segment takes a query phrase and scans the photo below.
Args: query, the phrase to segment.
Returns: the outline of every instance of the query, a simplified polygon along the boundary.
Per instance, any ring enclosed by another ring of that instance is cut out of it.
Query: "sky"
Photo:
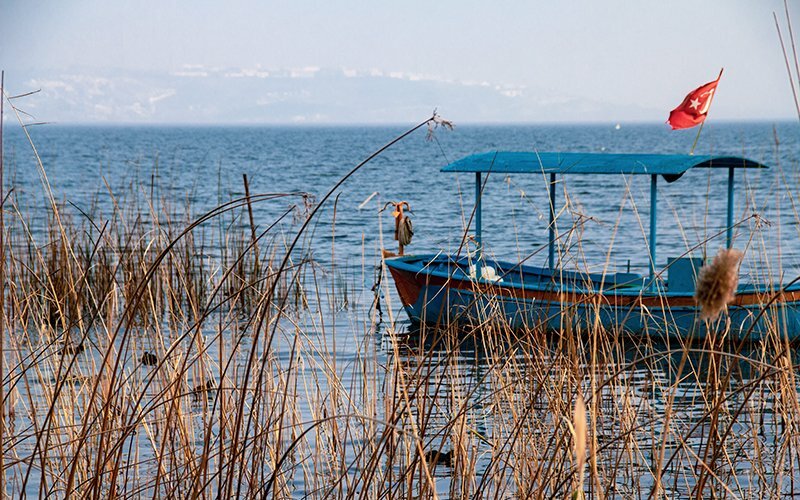
[[[726,68],[711,113],[721,120],[773,120],[797,118],[773,16],[776,11],[787,37],[783,2],[773,0],[653,1],[586,0],[481,2],[464,0],[382,2],[336,1],[194,1],[142,0],[137,2],[0,0],[0,61],[12,93],[43,89],[25,104],[40,118],[65,121],[236,122],[399,122],[420,110],[438,107],[441,113],[464,122],[542,121],[662,121],[690,90],[716,77],[721,67]],[[800,4],[790,5],[792,22],[800,30]]]

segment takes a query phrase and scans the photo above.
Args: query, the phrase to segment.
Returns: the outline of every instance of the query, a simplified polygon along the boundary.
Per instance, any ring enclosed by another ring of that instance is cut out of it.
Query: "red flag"
[[[670,112],[667,122],[673,130],[680,129],[690,128],[700,124],[705,120],[720,78],[714,81],[707,83],[689,93],[680,105]]]

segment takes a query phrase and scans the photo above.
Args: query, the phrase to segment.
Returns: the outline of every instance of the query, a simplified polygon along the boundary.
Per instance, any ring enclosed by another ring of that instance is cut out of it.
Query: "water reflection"
[[[798,478],[795,423],[797,393],[793,367],[800,358],[800,350],[774,339],[746,344],[710,340],[692,345],[674,339],[662,340],[622,337],[603,333],[579,336],[529,334],[521,337],[497,328],[470,328],[434,330],[410,325],[404,332],[385,341],[390,365],[395,367],[394,406],[408,411],[404,424],[415,428],[425,452],[453,453],[450,463],[429,468],[439,496],[455,498],[464,495],[521,495],[568,496],[576,486],[571,427],[576,391],[584,393],[589,410],[590,457],[585,484],[586,493],[625,497],[664,494],[670,497],[778,495],[790,490]],[[395,468],[398,474],[420,474],[421,460],[412,448],[409,462]],[[414,494],[426,493],[425,481],[415,483]]]

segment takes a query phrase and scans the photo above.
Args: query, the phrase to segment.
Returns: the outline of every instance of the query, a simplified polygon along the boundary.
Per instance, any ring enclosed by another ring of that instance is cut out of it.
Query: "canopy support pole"
[[[548,258],[549,268],[554,271],[555,268],[555,241],[556,237],[555,230],[555,207],[556,185],[556,174],[551,172],[550,176],[549,195],[550,199],[549,208],[549,251]]]
[[[655,274],[657,234],[657,175],[651,175],[650,198],[650,221],[649,232],[650,270],[650,287],[652,290],[655,286]]]
[[[733,226],[734,202],[734,167],[728,167],[728,181],[727,204],[727,219],[726,242],[726,248],[732,248]]]
[[[480,172],[476,172],[475,177],[475,224],[476,258],[475,267],[476,265],[476,277],[481,277],[481,262],[483,257],[482,252],[482,208],[481,204],[482,186],[482,177]]]

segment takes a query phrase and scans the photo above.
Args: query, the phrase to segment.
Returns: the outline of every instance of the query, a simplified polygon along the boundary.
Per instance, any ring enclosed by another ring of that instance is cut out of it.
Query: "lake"
[[[713,488],[743,496],[790,493],[800,476],[796,463],[796,381],[775,367],[793,364],[798,353],[774,343],[746,347],[730,355],[683,351],[683,345],[604,337],[596,344],[538,334],[521,340],[500,329],[442,335],[409,325],[389,278],[380,274],[380,248],[395,249],[387,201],[409,201],[415,234],[408,252],[455,251],[461,244],[473,202],[473,177],[439,173],[441,167],[465,155],[492,150],[689,153],[697,130],[672,132],[665,124],[610,124],[602,125],[459,125],[452,131],[437,129],[431,141],[423,127],[378,157],[349,178],[318,213],[291,258],[310,263],[298,279],[306,304],[272,324],[278,333],[274,344],[261,346],[260,327],[247,316],[232,320],[217,310],[200,328],[205,346],[182,373],[190,387],[205,377],[235,393],[244,376],[248,349],[259,355],[264,385],[292,395],[290,432],[273,438],[293,441],[306,429],[284,478],[267,484],[291,496],[437,494],[442,497],[490,493],[502,497],[528,494],[568,495],[571,489],[568,422],[576,390],[591,394],[593,448],[599,455],[584,489],[622,497],[650,495],[656,487],[669,496],[688,496],[708,478],[697,466],[699,456],[710,453],[724,472]],[[251,194],[308,192],[308,197],[268,198],[252,203],[253,227],[244,205],[204,225],[209,241],[197,254],[209,284],[222,278],[227,256],[220,243],[231,228],[260,234],[294,204],[294,214],[281,220],[265,246],[280,255],[312,207],[353,167],[409,126],[285,127],[92,126],[45,125],[29,128],[56,201],[66,218],[98,229],[117,218],[115,207],[135,207],[130,213],[177,214],[176,227],[244,193],[243,174],[247,175]],[[740,155],[770,165],[769,169],[744,171],[737,182],[735,247],[745,251],[742,280],[790,280],[800,275],[797,198],[800,193],[800,125],[793,123],[710,123],[703,130],[695,153]],[[558,192],[559,230],[575,233],[562,244],[563,267],[648,271],[649,179],[617,176],[560,178]],[[724,245],[727,173],[697,168],[673,184],[659,183],[659,263],[692,249],[696,255],[712,256]],[[508,176],[490,174],[483,201],[483,239],[488,253],[511,262],[532,253],[531,265],[546,265],[548,190],[543,176]],[[31,230],[31,240],[44,247],[52,220],[32,149],[18,127],[6,126],[6,182]],[[179,345],[183,356],[198,348],[175,339],[194,328],[188,312],[187,319],[137,334],[121,360],[132,394],[157,375],[137,362],[142,350],[165,353],[165,346]],[[186,417],[197,434],[179,437],[197,450],[229,443],[222,402],[206,403],[185,402]],[[276,457],[266,443],[244,453],[233,483],[251,494],[271,476]],[[124,440],[128,466],[147,471],[170,441],[146,426]],[[236,402],[255,409],[243,432],[255,442],[270,432],[270,406],[250,393]],[[424,470],[409,464],[417,450],[417,435],[424,450],[461,450],[456,464]],[[164,478],[180,484],[195,459],[171,456]],[[77,360],[82,376],[93,376],[105,350],[96,347]],[[157,490],[142,474],[118,487],[128,495]],[[30,495],[59,485],[34,471],[24,487]],[[43,378],[30,384],[34,407],[48,408]],[[709,451],[709,432],[733,434],[730,446]],[[709,400],[729,408],[720,420],[709,421]],[[18,454],[34,453],[34,433],[19,439]],[[142,394],[154,412],[162,393],[147,387]],[[224,495],[226,484],[209,479],[209,490]],[[50,348],[26,341],[19,352]],[[233,357],[241,370],[222,374]],[[17,463],[13,482],[30,469]],[[38,418],[19,416],[18,429]],[[41,369],[56,378],[54,364]]]

